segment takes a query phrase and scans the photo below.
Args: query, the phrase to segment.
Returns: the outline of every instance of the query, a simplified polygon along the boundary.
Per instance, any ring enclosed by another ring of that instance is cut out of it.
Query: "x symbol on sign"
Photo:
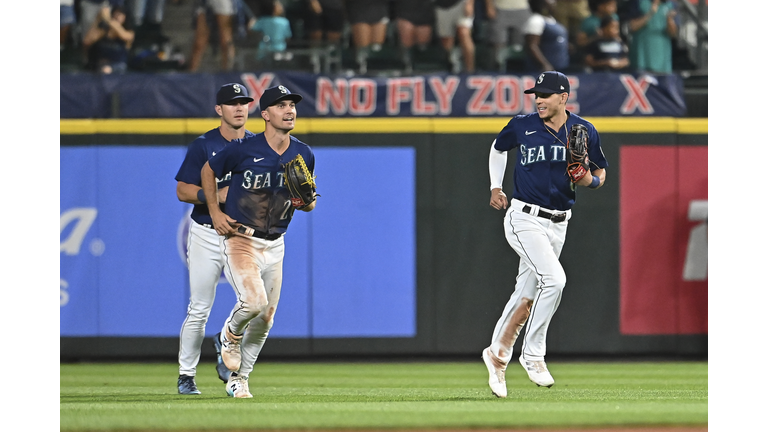
[[[646,77],[641,77],[639,82],[631,75],[622,74],[620,77],[621,82],[628,91],[628,95],[622,104],[620,111],[623,114],[631,114],[638,108],[642,114],[652,114],[654,111],[653,107],[647,98],[645,94],[650,84]]]

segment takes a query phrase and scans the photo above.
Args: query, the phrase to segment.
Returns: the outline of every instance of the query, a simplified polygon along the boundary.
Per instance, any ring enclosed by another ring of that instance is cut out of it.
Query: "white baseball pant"
[[[528,318],[528,325],[522,345],[522,354],[526,360],[543,361],[546,353],[546,341],[547,331],[552,318],[559,305],[566,280],[566,276],[559,259],[565,240],[568,221],[571,216],[571,211],[566,211],[566,221],[556,223],[536,215],[540,207],[513,198],[504,219],[504,228],[507,241],[520,257],[518,274],[514,291],[506,305],[502,314],[495,327],[491,342],[491,351],[505,363],[509,363],[517,336]],[[532,215],[522,211],[525,205],[531,206]],[[560,213],[550,209],[542,209],[551,213]]]
[[[225,272],[233,287],[237,298],[237,301],[221,332],[228,326],[234,334],[244,334],[241,344],[241,364],[238,375],[247,375],[251,372],[272,327],[280,296],[283,276],[282,270],[285,248],[283,236],[272,241],[236,234],[227,238],[221,237],[221,248],[225,258]]]
[[[179,365],[179,374],[196,376],[196,367],[199,362],[201,354],[201,346],[205,336],[205,327],[212,308],[216,292],[224,264],[224,258],[220,250],[219,236],[214,229],[206,227],[191,220],[187,242],[187,262],[189,271],[190,299],[187,312],[187,316],[182,325],[180,336]]]

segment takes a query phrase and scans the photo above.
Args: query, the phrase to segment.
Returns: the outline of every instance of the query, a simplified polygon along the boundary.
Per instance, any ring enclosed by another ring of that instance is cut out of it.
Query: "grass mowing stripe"
[[[203,395],[183,396],[176,394],[177,364],[61,364],[60,369],[60,430],[213,430],[299,428],[430,428],[678,425],[706,425],[708,399],[707,362],[624,363],[573,363],[559,362],[549,365],[557,383],[550,389],[540,388],[529,382],[522,368],[511,365],[507,373],[508,399],[496,399],[487,387],[487,373],[482,361],[463,363],[258,363],[249,380],[254,399],[239,400],[227,397],[211,363],[199,365],[196,381]]]

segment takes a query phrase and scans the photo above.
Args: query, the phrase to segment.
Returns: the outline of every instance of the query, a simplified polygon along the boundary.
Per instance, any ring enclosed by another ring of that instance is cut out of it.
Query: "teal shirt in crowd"
[[[281,16],[267,16],[263,17],[259,17],[256,22],[250,29],[262,33],[262,39],[259,45],[259,51],[258,58],[261,59],[274,52],[281,52],[287,50],[287,39],[291,39],[292,35],[289,19]]]
[[[672,73],[672,40],[667,31],[667,15],[674,7],[673,2],[662,2],[655,13],[643,28],[631,34],[630,49],[630,63],[632,68],[639,71],[659,73]],[[639,10],[643,16],[650,11],[652,0],[639,0]]]

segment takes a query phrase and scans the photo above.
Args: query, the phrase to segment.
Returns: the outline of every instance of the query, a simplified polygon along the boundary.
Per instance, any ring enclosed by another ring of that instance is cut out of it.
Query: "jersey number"
[[[293,207],[292,208],[291,201],[289,200],[285,202],[285,207],[281,215],[280,220],[283,220],[288,219],[290,213]]]

